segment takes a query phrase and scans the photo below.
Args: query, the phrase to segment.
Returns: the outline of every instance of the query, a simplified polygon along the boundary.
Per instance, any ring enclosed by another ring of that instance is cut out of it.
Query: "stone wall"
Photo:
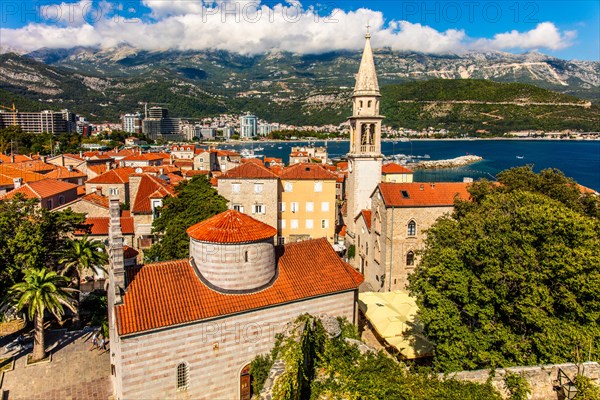
[[[226,317],[117,339],[117,343],[111,343],[111,348],[116,347],[120,356],[114,359],[117,374],[115,380],[115,399],[143,398],[148,400],[157,399],[191,398],[196,399],[232,399],[239,398],[240,375],[242,368],[251,362],[257,355],[269,352],[275,341],[274,335],[282,330],[287,323],[303,313],[318,314],[346,317],[349,321],[353,321],[355,306],[354,291],[345,292]],[[179,393],[176,388],[176,374],[177,364],[185,361],[189,367],[189,388]]]
[[[234,205],[243,206],[243,213],[277,229],[279,189],[278,179],[254,179],[246,178],[244,179],[219,179],[217,189],[220,195],[229,201],[228,207],[232,210]],[[256,204],[262,204],[265,210],[264,214],[253,214],[253,206]],[[232,187],[233,182],[240,184],[240,190],[237,194],[233,192]],[[256,194],[254,184],[262,184],[262,192]]]
[[[538,366],[516,367],[495,370],[495,375],[492,379],[492,385],[502,394],[504,398],[508,398],[508,394],[505,389],[504,384],[504,378],[507,371],[522,375],[528,382],[532,391],[529,400],[536,400],[560,399],[562,398],[555,389],[559,368],[563,370],[572,381],[578,373],[578,365],[571,363],[566,364],[559,364]],[[490,370],[478,370],[474,371],[463,371],[446,375],[440,375],[440,378],[452,378],[462,381],[467,381],[479,383],[485,383],[489,376]],[[596,362],[585,362],[580,367],[582,374],[594,380],[598,384],[600,384],[600,365]]]

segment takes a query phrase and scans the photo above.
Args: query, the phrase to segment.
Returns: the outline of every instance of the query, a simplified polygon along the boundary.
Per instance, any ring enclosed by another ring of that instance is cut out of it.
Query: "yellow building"
[[[382,182],[403,183],[413,183],[413,171],[405,167],[395,163],[390,163],[382,165]]]
[[[285,169],[280,176],[282,188],[281,199],[279,207],[279,232],[280,242],[293,242],[316,238],[326,237],[330,244],[334,242],[336,207],[336,176],[318,164],[296,164]]]

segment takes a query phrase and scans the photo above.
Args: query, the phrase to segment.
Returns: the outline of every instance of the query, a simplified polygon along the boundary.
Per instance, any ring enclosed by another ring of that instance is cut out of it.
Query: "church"
[[[251,399],[249,364],[257,355],[268,353],[274,344],[276,334],[282,331],[287,323],[304,313],[344,317],[356,324],[358,287],[363,281],[362,276],[339,258],[326,238],[309,240],[275,247],[276,229],[238,211],[229,210],[197,224],[187,230],[190,240],[190,258],[144,265],[126,270],[123,264],[123,250],[118,214],[118,199],[111,200],[109,317],[111,364],[115,399],[177,399],[182,398],[205,399]]]

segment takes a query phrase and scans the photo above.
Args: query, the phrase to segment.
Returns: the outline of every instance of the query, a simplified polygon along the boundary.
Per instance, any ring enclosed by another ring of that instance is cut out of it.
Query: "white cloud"
[[[59,21],[51,18],[51,23],[31,23],[19,29],[0,29],[1,46],[33,50],[41,47],[62,48],[77,46],[111,47],[124,43],[145,50],[179,49],[183,50],[220,49],[247,54],[253,54],[273,50],[282,50],[300,53],[317,53],[345,49],[359,49],[363,46],[364,26],[369,21],[375,47],[389,47],[396,50],[436,53],[459,53],[471,49],[483,50],[524,49],[561,49],[569,46],[576,33],[571,31],[562,32],[551,22],[540,23],[532,30],[525,32],[514,31],[496,34],[493,38],[469,38],[464,30],[451,29],[439,31],[429,26],[405,21],[386,20],[381,12],[363,8],[352,11],[333,9],[325,16],[310,7],[304,7],[298,2],[281,3],[268,6],[257,1],[165,0],[143,0],[143,5],[151,10],[144,20],[124,18],[132,15],[130,10],[113,9],[109,2],[96,3],[92,8],[97,11],[92,14],[89,1],[82,0],[78,3],[63,3],[48,7],[45,12],[58,9],[64,10]]]
[[[552,50],[558,50],[566,48],[572,45],[572,41],[576,36],[576,31],[566,31],[562,33],[552,22],[544,22],[539,24],[533,29],[522,33],[515,30],[509,32],[496,34],[492,39],[480,39],[474,43],[474,48],[495,49],[539,49],[544,48]]]

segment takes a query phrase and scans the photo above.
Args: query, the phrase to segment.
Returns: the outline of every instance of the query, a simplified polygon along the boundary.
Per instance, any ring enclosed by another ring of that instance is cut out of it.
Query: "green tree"
[[[566,205],[543,194],[515,190],[484,188],[475,184],[475,202],[458,202],[454,215],[441,218],[428,230],[425,248],[420,265],[409,279],[411,293],[417,297],[426,335],[436,345],[433,363],[436,369],[444,371],[571,361],[576,347],[591,340],[595,343],[594,354],[598,354],[600,334],[600,293],[597,289],[600,284],[600,225],[598,219],[577,212]]]
[[[105,246],[100,240],[89,240],[86,234],[82,239],[66,239],[66,243],[60,253],[59,263],[62,267],[61,273],[65,275],[72,271],[79,280],[90,270],[96,274],[100,274],[106,271],[105,265],[108,263],[108,255],[104,250]]]
[[[70,210],[58,212],[50,212],[39,207],[37,199],[27,200],[19,195],[10,200],[0,201],[0,255],[0,295],[4,295],[9,287],[23,278],[23,269],[47,267],[51,269],[57,269],[59,251],[65,244],[67,235],[79,227],[85,220],[85,214],[74,213]]]
[[[46,358],[44,331],[44,316],[46,310],[54,315],[59,322],[64,314],[64,307],[75,310],[73,305],[74,301],[70,296],[76,290],[64,287],[70,281],[65,277],[45,268],[40,269],[26,269],[23,281],[12,286],[9,292],[9,299],[16,304],[18,311],[26,310],[27,317],[34,322],[34,346],[32,360],[37,361]]]
[[[186,232],[187,228],[195,224],[222,212],[227,209],[227,200],[218,194],[205,176],[197,176],[189,181],[182,181],[176,188],[175,196],[166,198],[163,206],[160,210],[160,216],[153,221],[153,232],[161,239],[147,251],[145,256],[148,261],[160,261],[187,258],[189,251],[189,238]]]

